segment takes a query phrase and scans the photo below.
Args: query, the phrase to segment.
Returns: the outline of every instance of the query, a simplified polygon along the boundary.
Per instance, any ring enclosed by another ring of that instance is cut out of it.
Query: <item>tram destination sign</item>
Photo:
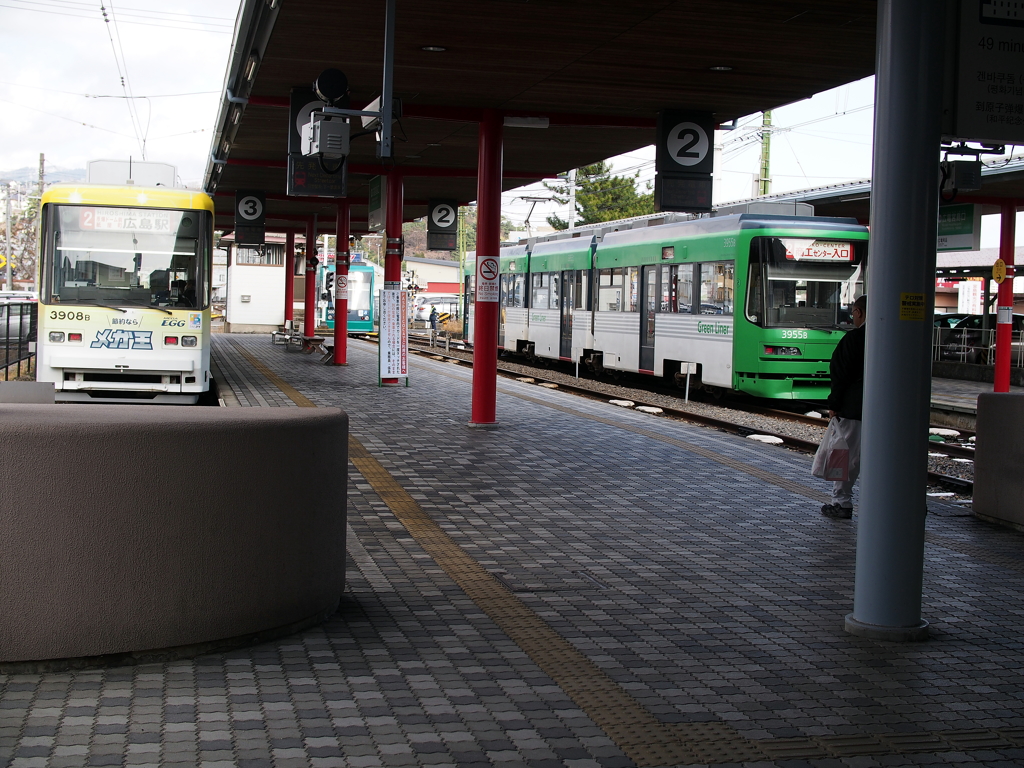
[[[780,239],[786,250],[786,259],[796,261],[831,262],[852,262],[854,258],[854,248],[852,242],[832,241],[786,238]]]
[[[1024,143],[1024,13],[1021,3],[1001,0],[961,0],[958,23],[958,55],[954,80],[955,106],[947,104],[945,114],[952,118],[943,126],[943,134],[950,138],[998,143]]]
[[[104,207],[96,208],[82,206],[79,210],[79,227],[84,230],[99,230],[129,232],[146,232],[167,233],[171,232],[171,223],[172,211],[155,209],[141,209]],[[180,214],[175,213],[176,218],[180,218]]]
[[[711,113],[680,110],[662,110],[658,116],[656,155],[655,210],[662,211],[705,212],[712,210],[712,187],[714,118]]]

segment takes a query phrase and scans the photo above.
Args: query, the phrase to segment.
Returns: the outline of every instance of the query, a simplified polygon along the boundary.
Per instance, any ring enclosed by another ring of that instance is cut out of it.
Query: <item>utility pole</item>
[[[458,212],[457,249],[459,268],[458,276],[459,284],[459,306],[463,321],[463,338],[466,338],[466,318],[468,314],[465,310],[465,264],[467,237],[466,228],[466,209],[459,206]]]
[[[13,290],[12,263],[11,229],[12,219],[11,192],[11,185],[9,182],[6,186],[6,216],[5,221],[6,243],[5,247],[6,263],[6,290]]]
[[[568,174],[569,196],[568,230],[572,230],[574,227],[577,213],[576,210],[576,185],[577,169],[573,168]]]
[[[758,183],[758,196],[764,196],[770,194],[771,189],[770,168],[770,140],[772,121],[772,114],[770,110],[763,113],[763,118],[761,138],[760,175]]]

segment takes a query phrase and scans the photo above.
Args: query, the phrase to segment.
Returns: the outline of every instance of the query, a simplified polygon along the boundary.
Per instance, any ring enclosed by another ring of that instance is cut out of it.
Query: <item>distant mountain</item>
[[[46,183],[84,182],[86,178],[86,169],[71,169],[47,166],[44,170]],[[26,167],[11,171],[0,171],[0,181],[15,181],[21,183],[34,183],[38,177],[38,167]]]

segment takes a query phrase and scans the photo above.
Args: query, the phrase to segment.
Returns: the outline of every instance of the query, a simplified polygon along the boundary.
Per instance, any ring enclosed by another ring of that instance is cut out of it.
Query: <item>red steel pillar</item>
[[[293,230],[286,233],[285,262],[285,288],[284,319],[291,322],[294,318],[294,313],[293,309],[294,299],[295,244],[295,234]]]
[[[471,427],[496,427],[496,390],[497,344],[499,312],[498,299],[498,267],[500,252],[501,187],[502,183],[502,116],[494,109],[485,109],[479,126],[478,161],[477,223],[473,371],[472,388]]]
[[[305,241],[305,275],[303,336],[310,337],[315,336],[316,320],[316,220],[312,218],[307,221]]]
[[[338,202],[336,230],[337,235],[336,252],[334,343],[333,365],[347,365],[348,276],[349,270],[350,203],[347,199]]]
[[[1012,341],[1013,289],[1015,238],[1016,200],[1001,205],[999,258],[1006,264],[1006,277],[998,286],[994,384],[994,393],[1009,393]]]
[[[401,288],[401,266],[403,251],[403,223],[404,211],[403,204],[404,192],[402,175],[397,171],[392,171],[387,174],[386,189],[386,210],[385,214],[386,232],[386,244],[384,270],[384,289],[397,290]],[[398,384],[398,378],[384,378],[382,384]]]
[[[403,250],[403,218],[404,214],[403,201],[404,192],[402,175],[398,172],[394,171],[387,174],[386,191],[386,245],[384,269],[385,288],[398,290],[401,286],[401,265]]]

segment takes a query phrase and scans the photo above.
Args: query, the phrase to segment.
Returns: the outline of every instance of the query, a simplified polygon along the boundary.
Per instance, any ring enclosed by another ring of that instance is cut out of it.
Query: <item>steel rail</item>
[[[659,408],[666,414],[674,418],[719,429],[726,432],[747,436],[755,434],[780,438],[785,446],[801,452],[814,454],[819,443],[774,432],[757,429],[720,419],[666,406],[640,402],[630,398],[637,405],[647,405]],[[539,383],[555,384],[559,389],[594,399],[609,400],[607,393],[598,392],[587,387],[546,380],[542,377],[532,375],[526,376],[519,372],[501,368],[499,364],[498,373],[508,378],[521,379],[530,378]],[[954,487],[966,493],[973,492],[973,481],[929,471],[928,475],[930,482],[949,487]],[[750,412],[777,417],[800,416],[789,420],[821,426],[828,425],[828,419],[817,419],[774,409],[755,406]],[[952,457],[973,458],[974,448],[927,441],[927,448],[933,452],[941,452]],[[409,348],[412,352],[444,361],[472,367],[472,361],[441,353],[432,348],[422,349]]]

